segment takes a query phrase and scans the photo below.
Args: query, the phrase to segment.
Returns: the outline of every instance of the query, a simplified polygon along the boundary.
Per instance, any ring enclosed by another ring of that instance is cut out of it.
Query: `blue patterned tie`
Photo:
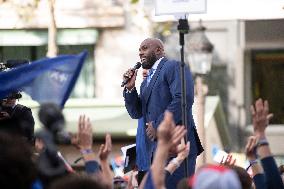
[[[152,75],[153,75],[155,69],[153,69],[151,68],[148,73],[147,78],[147,86],[148,86],[151,80]]]

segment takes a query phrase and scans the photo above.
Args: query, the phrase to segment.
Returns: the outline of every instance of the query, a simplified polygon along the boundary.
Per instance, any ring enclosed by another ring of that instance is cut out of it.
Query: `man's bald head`
[[[149,38],[145,39],[142,43],[148,43],[156,47],[158,47],[164,50],[164,45],[162,41],[160,39],[156,38]]]
[[[163,56],[165,55],[164,50],[164,45],[162,41],[160,39],[156,38],[148,38],[144,40],[141,44],[141,46],[145,44],[148,46],[149,46],[155,49],[155,50],[159,50],[158,51],[157,55],[159,56]]]
[[[148,38],[143,41],[148,41],[155,45],[159,46],[159,47],[163,48],[163,46],[164,46],[162,41],[160,39],[156,38]]]
[[[163,43],[160,39],[154,38],[146,38],[141,44],[139,48],[139,55],[141,60],[142,66],[145,69],[151,69],[151,68],[156,61],[162,57],[166,56],[165,55],[164,51],[164,47]]]

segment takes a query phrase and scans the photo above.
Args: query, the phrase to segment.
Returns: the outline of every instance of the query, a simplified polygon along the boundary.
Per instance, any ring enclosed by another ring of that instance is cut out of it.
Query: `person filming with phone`
[[[19,135],[24,137],[30,142],[34,141],[33,140],[34,130],[34,119],[32,115],[31,109],[27,107],[20,104],[17,104],[17,99],[21,98],[22,95],[18,92],[15,92],[11,94],[6,98],[1,100],[0,113],[0,131],[8,132],[10,133]]]

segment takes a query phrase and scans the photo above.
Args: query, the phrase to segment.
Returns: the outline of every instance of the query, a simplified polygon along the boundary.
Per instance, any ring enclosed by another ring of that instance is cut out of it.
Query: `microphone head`
[[[138,61],[134,67],[134,69],[139,69],[140,68],[142,64],[139,62]]]

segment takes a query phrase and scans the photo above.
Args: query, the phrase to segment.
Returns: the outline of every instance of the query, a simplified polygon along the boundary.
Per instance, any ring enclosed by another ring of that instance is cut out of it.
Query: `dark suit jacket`
[[[177,125],[181,124],[182,120],[181,101],[181,84],[179,62],[172,60],[168,60],[167,58],[163,58],[160,62],[155,73],[152,78],[148,86],[147,87],[146,78],[142,83],[140,89],[140,96],[135,88],[131,93],[127,93],[125,89],[124,91],[125,105],[130,116],[134,119],[144,118],[145,122],[153,121],[154,128],[157,128],[163,119],[165,110],[172,112],[174,116],[174,120]],[[192,106],[194,99],[194,85],[193,81],[192,76],[188,67],[187,66],[185,72],[186,86],[187,116],[188,134],[188,138],[191,144],[190,154],[199,154],[203,150],[196,132],[195,126],[192,114]]]

